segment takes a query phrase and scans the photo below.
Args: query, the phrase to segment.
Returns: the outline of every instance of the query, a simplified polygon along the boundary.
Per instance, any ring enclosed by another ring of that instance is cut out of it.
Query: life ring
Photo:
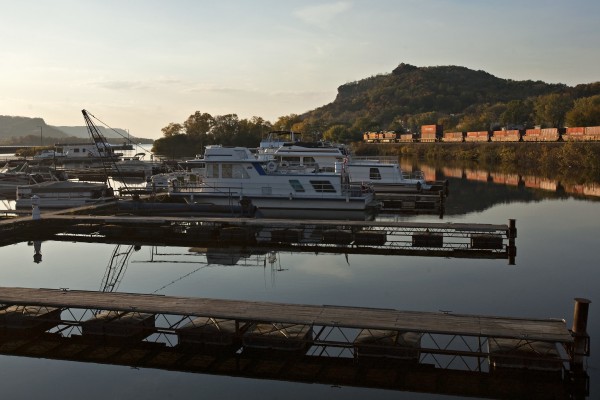
[[[266,166],[268,172],[275,172],[277,169],[277,163],[274,161],[269,161]]]

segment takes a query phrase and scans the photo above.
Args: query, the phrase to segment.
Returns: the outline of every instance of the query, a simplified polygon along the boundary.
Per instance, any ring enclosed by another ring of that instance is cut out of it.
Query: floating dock
[[[586,331],[589,300],[576,299],[573,327],[570,331],[563,319],[533,319],[409,311],[355,307],[304,305],[136,294],[44,289],[0,288],[0,353],[16,355],[62,359],[262,378],[489,397],[512,398],[529,393],[528,398],[569,398],[573,390],[585,395],[588,383],[584,367],[589,350],[589,337]]]
[[[511,220],[506,224],[440,223],[279,219],[249,218],[229,218],[153,216],[78,215],[71,212],[44,213],[38,221],[28,218],[19,218],[8,221],[0,221],[0,246],[31,240],[54,240],[113,243],[133,243],[141,245],[203,246],[218,248],[242,247],[259,249],[307,252],[326,252],[356,254],[414,255],[442,257],[507,259],[512,266],[515,262],[516,252],[516,220]],[[102,210],[109,211],[109,204]],[[86,211],[99,209],[88,207]]]

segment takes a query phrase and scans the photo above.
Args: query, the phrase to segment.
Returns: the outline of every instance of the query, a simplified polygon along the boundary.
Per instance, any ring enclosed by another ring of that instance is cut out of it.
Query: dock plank
[[[375,309],[355,307],[276,303],[168,296],[127,293],[108,293],[89,291],[46,289],[16,288],[0,288],[0,304],[39,305],[56,307],[129,311],[158,314],[202,316],[249,321],[279,322],[308,325],[319,325],[351,328],[400,330],[425,333],[514,338],[569,343],[573,342],[573,338],[567,328],[564,320],[556,319],[534,319],[426,312],[404,311],[392,309]]]

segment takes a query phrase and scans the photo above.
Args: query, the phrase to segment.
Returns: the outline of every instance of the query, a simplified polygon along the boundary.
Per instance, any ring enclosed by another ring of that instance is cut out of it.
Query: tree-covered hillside
[[[488,73],[457,66],[417,67],[401,63],[392,73],[375,76],[340,86],[335,100],[331,103],[301,115],[302,123],[311,127],[341,125],[355,135],[368,130],[396,130],[416,132],[422,124],[443,124],[445,130],[484,130],[496,126],[523,126],[564,124],[569,113],[577,99],[600,95],[600,82],[572,87],[562,84],[548,84],[541,81],[518,81],[498,78]]]
[[[68,137],[65,133],[60,130],[46,124],[43,118],[34,118],[11,116],[6,116],[0,115],[0,144],[24,144],[39,145],[42,139],[44,145],[52,144],[51,139]]]
[[[274,124],[259,117],[239,119],[236,114],[215,116],[197,111],[181,123],[171,123],[162,129],[164,137],[156,141],[154,149],[161,154],[194,156],[202,153],[203,147],[209,144],[236,145],[257,147],[261,137],[269,130],[291,130],[303,134],[305,139],[325,139],[345,143],[361,141],[364,131],[394,130],[404,132],[419,132],[421,125],[436,124],[443,125],[445,131],[461,131],[497,129],[501,127],[526,128],[540,125],[544,127],[585,126],[600,125],[600,82],[569,87],[563,84],[548,84],[541,81],[517,81],[498,78],[488,73],[457,66],[423,67],[401,64],[390,73],[374,76],[340,86],[333,102],[306,113],[281,116]]]

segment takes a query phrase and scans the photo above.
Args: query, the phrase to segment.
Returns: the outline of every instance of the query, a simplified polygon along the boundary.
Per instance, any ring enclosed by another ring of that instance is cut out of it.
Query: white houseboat
[[[74,143],[56,144],[54,148],[61,149],[66,160],[77,159],[83,159],[105,157],[112,157],[119,158],[122,154],[116,153],[111,145],[107,143],[98,142],[98,143],[83,142],[81,143]]]
[[[287,143],[272,151],[262,153],[263,158],[273,160],[283,167],[295,169],[304,169],[324,171],[335,171],[335,165],[343,162],[351,183],[359,183],[370,182],[376,192],[386,192],[401,191],[409,189],[415,190],[428,189],[429,187],[421,173],[408,174],[402,171],[398,162],[388,162],[377,160],[355,159],[351,157],[349,152],[344,146],[336,146],[321,142],[298,142],[294,143]]]
[[[376,205],[370,185],[351,184],[341,162],[337,164],[338,172],[322,172],[315,169],[311,171],[285,168],[274,160],[266,161],[256,157],[247,147],[236,147],[207,146],[204,156],[205,167],[202,171],[203,175],[198,178],[195,184],[182,182],[177,180],[173,181],[169,190],[170,196],[185,196],[188,201],[199,203],[210,203],[218,205],[234,205],[242,201],[248,201],[260,210],[292,209],[301,210],[347,210],[363,211]]]

